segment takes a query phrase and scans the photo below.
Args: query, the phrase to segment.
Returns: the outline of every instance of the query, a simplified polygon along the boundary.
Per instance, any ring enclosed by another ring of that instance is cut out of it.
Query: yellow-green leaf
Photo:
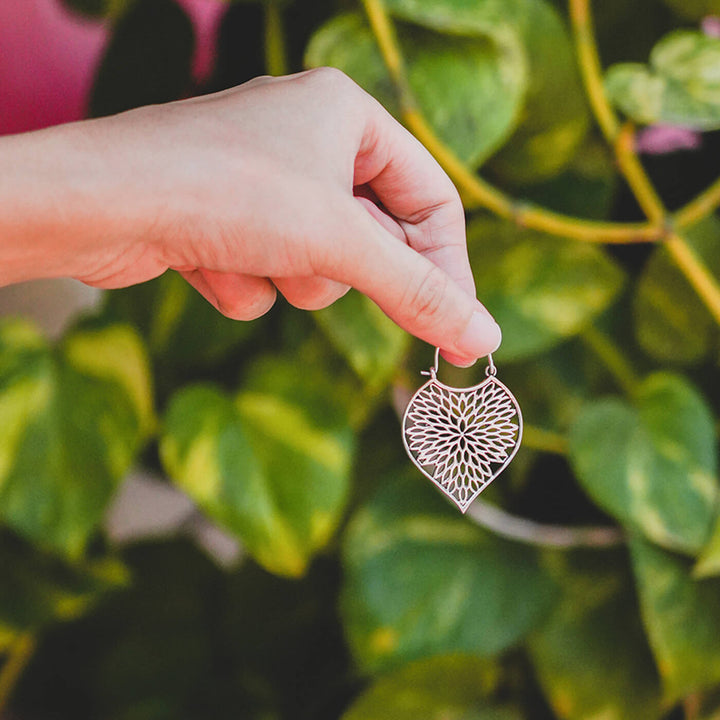
[[[357,698],[348,711],[342,716],[342,720],[520,720],[523,716],[519,709],[493,702],[490,698],[490,693],[497,681],[498,671],[491,662],[470,656],[460,655],[449,655],[417,661],[406,665],[396,671],[381,677]]]
[[[416,27],[399,27],[399,38],[408,68],[409,81],[420,108],[432,127],[462,160],[477,167],[506,140],[516,123],[525,90],[525,70],[524,59],[517,43],[500,45],[489,37],[448,37]],[[315,33],[307,49],[306,64],[312,66],[330,65],[341,69],[395,114],[399,113],[396,92],[372,33],[364,18],[355,14],[344,14],[328,22]]]
[[[702,396],[682,377],[666,373],[651,375],[638,389],[637,408],[617,399],[604,399],[589,403],[579,416],[570,432],[570,458],[580,483],[597,503],[624,524],[667,548],[693,554],[699,552],[708,540],[714,518],[717,499],[717,450],[713,417]]]
[[[40,546],[50,548],[72,558],[79,557],[102,518],[108,501],[141,447],[153,422],[152,393],[148,366],[142,342],[129,327],[116,325],[76,329],[63,339],[56,351],[49,347],[32,327],[21,321],[7,321],[0,326],[0,416],[7,430],[0,439],[0,520]]]
[[[173,399],[167,412],[160,450],[165,468],[176,483],[225,529],[237,535],[256,560],[272,572],[289,576],[302,576],[312,555],[327,543],[336,527],[346,503],[354,438],[347,419],[341,411],[327,411],[333,404],[330,396],[313,389],[307,381],[301,393],[312,398],[311,403],[301,400],[291,392],[283,393],[283,380],[267,390],[259,379],[233,399],[211,386],[193,386],[183,389]],[[296,383],[296,373],[291,365],[269,362],[270,370]]]
[[[646,124],[660,123],[683,126],[703,130],[712,130],[720,127],[720,40],[698,31],[677,30],[664,37],[651,51],[649,67],[635,62],[612,66],[607,73],[606,86],[609,97],[624,112],[636,122]]]
[[[560,591],[560,600],[547,623],[531,636],[529,649],[539,681],[558,717],[567,720],[639,720],[658,720],[663,716],[659,678],[638,613],[625,554],[617,551],[601,553],[597,550],[586,552],[546,553],[546,562]]]
[[[600,247],[521,229],[506,221],[482,218],[468,225],[468,245],[479,297],[493,314],[503,330],[503,342],[497,354],[498,359],[513,360],[537,354],[580,332],[594,317],[607,308],[618,295],[624,280],[623,273]]]
[[[643,619],[648,637],[664,684],[665,694],[668,700],[675,701],[691,693],[717,685],[720,681],[720,579],[696,579],[692,578],[692,563],[687,559],[670,553],[637,537],[632,541],[631,548]]]
[[[352,289],[347,295],[330,306],[315,313],[315,317],[319,325],[334,345],[345,357],[350,365],[371,390],[378,390],[387,385],[398,370],[409,343],[410,336],[389,319],[371,300]]]

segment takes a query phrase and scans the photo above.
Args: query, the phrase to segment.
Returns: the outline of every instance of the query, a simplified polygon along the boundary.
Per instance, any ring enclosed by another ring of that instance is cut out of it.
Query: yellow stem
[[[592,326],[587,326],[581,334],[581,338],[600,359],[615,379],[627,396],[631,398],[636,394],[640,379],[635,373],[631,365],[608,336]]]
[[[10,649],[8,658],[0,670],[0,718],[7,708],[10,698],[23,672],[31,658],[36,647],[36,638],[30,633],[25,633],[18,636]]]
[[[569,6],[574,38],[583,80],[591,107],[601,129],[608,143],[613,147],[620,128],[618,120],[609,103],[604,91],[602,76],[602,72],[589,5],[589,0],[569,0]]]
[[[632,123],[626,123],[617,134],[614,144],[614,149],[619,168],[633,192],[640,207],[651,223],[661,228],[665,224],[666,212],[663,203],[652,184],[635,151],[635,132]]]
[[[482,207],[521,226],[552,234],[590,242],[613,243],[632,243],[658,240],[662,234],[648,223],[619,223],[586,221],[529,204],[517,201],[478,176],[459,159],[454,153],[436,134],[419,111],[408,82],[404,62],[393,24],[390,19],[381,0],[363,0],[364,7],[388,71],[397,90],[403,119],[406,125],[434,156],[456,184],[461,195],[471,204]]]
[[[675,213],[673,217],[674,227],[680,229],[691,226],[697,222],[710,214],[720,206],[720,177],[704,191]]]
[[[277,0],[265,0],[265,23],[264,30],[266,71],[269,75],[280,76],[288,73],[288,66],[282,12],[282,4]]]
[[[675,261],[716,320],[720,325],[720,286],[702,261],[676,229],[668,233],[671,218],[640,162],[634,149],[634,130],[630,124],[621,127],[604,91],[601,68],[590,12],[590,0],[569,0],[570,12],[583,82],[598,123],[606,138],[615,151],[619,167],[652,226],[658,229]],[[692,220],[701,218],[701,212],[710,211],[720,194],[720,187],[716,187],[720,180],[678,214],[686,227]]]
[[[512,221],[521,226],[556,235],[589,242],[610,243],[629,243],[655,241],[661,237],[661,231],[647,223],[619,223],[587,221],[555,212],[513,199],[475,174],[440,140],[422,115],[415,109],[408,109],[403,112],[403,119],[406,125],[431,153],[454,181],[460,192],[466,199],[491,211],[499,216]]]
[[[715,320],[720,326],[720,289],[716,280],[688,243],[685,238],[676,233],[670,233],[666,239],[665,243],[674,260],[705,304]]]

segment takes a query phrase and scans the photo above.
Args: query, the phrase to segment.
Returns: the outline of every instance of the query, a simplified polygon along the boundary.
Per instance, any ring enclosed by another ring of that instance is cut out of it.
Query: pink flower
[[[639,130],[636,137],[635,146],[636,152],[652,155],[660,155],[682,150],[691,150],[698,149],[702,143],[702,137],[700,133],[684,127],[665,125],[654,125]]]
[[[704,18],[701,23],[701,29],[704,34],[710,37],[720,38],[720,17],[711,15]]]
[[[17,133],[84,118],[95,73],[109,38],[111,30],[107,23],[80,16],[68,10],[60,0],[0,0],[0,113],[0,134]],[[216,53],[216,37],[227,3],[222,0],[177,0],[192,20],[195,29],[196,47],[193,63],[193,78],[200,84],[211,74]]]

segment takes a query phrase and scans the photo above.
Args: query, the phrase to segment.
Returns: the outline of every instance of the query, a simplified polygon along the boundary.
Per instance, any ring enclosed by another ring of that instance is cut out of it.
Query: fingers
[[[374,103],[355,165],[354,184],[367,184],[388,211],[396,218],[406,237],[408,244],[441,268],[462,288],[471,295],[475,296],[475,287],[466,249],[464,212],[457,190],[440,166],[416,138],[398,123],[378,104],[378,103]]]
[[[442,349],[446,358],[453,362],[466,365],[496,350],[501,340],[500,329],[485,308],[444,270],[429,259],[398,240],[380,226],[356,201],[340,214],[345,220],[341,229],[339,219],[336,239],[320,254],[326,263],[317,269],[318,273],[349,284],[371,297],[394,321],[409,332]]]
[[[349,289],[349,285],[337,282],[320,277],[296,277],[294,278],[271,278],[274,284],[290,304],[298,308],[306,310],[317,310],[327,307],[347,293]]]
[[[198,269],[190,271],[181,271],[182,276],[214,306],[223,314],[232,319],[241,320],[250,320],[260,317],[270,309],[276,300],[276,289],[269,279],[247,275],[221,272],[204,269]]]

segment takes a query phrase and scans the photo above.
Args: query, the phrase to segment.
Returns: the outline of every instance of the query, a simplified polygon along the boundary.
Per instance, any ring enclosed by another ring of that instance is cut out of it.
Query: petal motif
[[[405,445],[409,455],[418,468],[455,502],[463,513],[482,490],[500,474],[515,454],[519,446],[522,433],[522,418],[516,399],[504,385],[491,375],[477,386],[461,389],[448,387],[433,378],[420,388],[410,401],[403,420],[403,433]]]

